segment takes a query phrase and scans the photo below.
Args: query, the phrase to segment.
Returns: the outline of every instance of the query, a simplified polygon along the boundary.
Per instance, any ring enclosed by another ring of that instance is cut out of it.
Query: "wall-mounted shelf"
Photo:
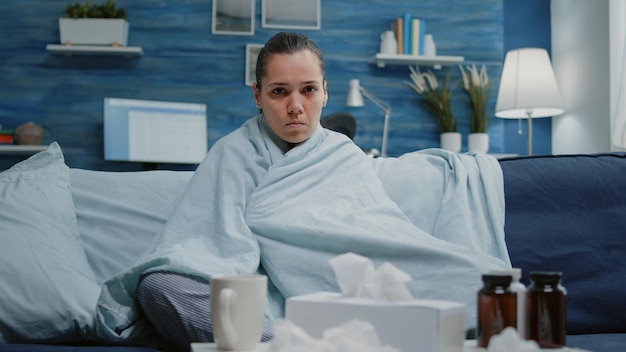
[[[53,54],[66,55],[97,55],[120,56],[124,56],[133,57],[142,56],[143,52],[141,47],[132,47],[110,46],[80,45],[47,44],[46,49]]]
[[[379,67],[384,67],[387,65],[402,65],[407,66],[411,65],[426,66],[432,66],[436,69],[439,69],[443,66],[449,66],[461,63],[464,61],[464,57],[460,56],[426,56],[404,55],[397,55],[383,54],[377,53],[369,62],[374,63]]]
[[[0,144],[0,155],[31,155],[41,151],[47,150],[48,146],[46,145],[22,145],[4,144]]]

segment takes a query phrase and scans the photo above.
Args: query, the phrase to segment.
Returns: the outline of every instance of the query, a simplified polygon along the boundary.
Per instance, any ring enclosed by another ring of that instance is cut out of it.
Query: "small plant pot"
[[[129,26],[128,22],[124,19],[94,18],[77,19],[67,18],[59,18],[59,27],[61,43],[68,45],[94,45],[117,46],[126,46],[127,42]]]
[[[457,132],[446,132],[440,134],[440,142],[441,148],[452,152],[456,153],[460,152],[462,143],[462,138],[461,133]]]
[[[486,133],[470,133],[468,137],[468,150],[483,153],[487,153],[489,149],[489,135]]]

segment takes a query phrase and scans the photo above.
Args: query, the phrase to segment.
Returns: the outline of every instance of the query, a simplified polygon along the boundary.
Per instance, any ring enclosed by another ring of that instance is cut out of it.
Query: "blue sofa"
[[[527,274],[535,270],[562,271],[563,283],[568,292],[567,323],[567,345],[598,352],[626,351],[626,319],[622,308],[626,307],[626,163],[626,155],[618,153],[607,154],[516,157],[499,160],[503,173],[506,209],[505,218],[506,239],[513,266],[523,269],[522,281],[528,285]],[[181,195],[192,173],[185,171],[156,171],[123,173],[70,169],[71,195],[75,209],[77,230],[80,234],[88,262],[98,284],[133,262],[167,218]],[[159,350],[157,337],[140,347],[95,345],[81,341],[41,341],[37,344],[0,343],[0,352],[46,351],[61,352],[154,352]],[[125,251],[102,251],[111,246]]]
[[[567,289],[567,345],[599,352],[626,351],[626,268],[626,155],[622,153],[516,157],[500,160],[504,178],[505,198],[505,227],[506,241],[513,266],[521,268],[524,275],[536,270],[562,271],[562,285]],[[521,279],[525,284],[529,284],[527,275]]]

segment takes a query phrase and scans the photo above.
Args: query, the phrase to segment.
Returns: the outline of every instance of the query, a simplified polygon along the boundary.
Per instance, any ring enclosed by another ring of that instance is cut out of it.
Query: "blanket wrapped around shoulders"
[[[504,240],[504,203],[502,174],[496,159],[482,154],[456,154],[434,149],[410,153],[398,158],[370,159],[346,137],[319,127],[310,139],[285,153],[262,117],[257,116],[215,144],[192,178],[178,206],[153,245],[136,264],[105,283],[98,303],[96,325],[98,337],[115,343],[141,339],[146,324],[135,306],[134,295],[138,279],[144,272],[166,270],[196,275],[210,279],[212,275],[264,272],[271,280],[267,314],[274,319],[283,315],[284,298],[319,291],[339,291],[329,259],[339,254],[352,252],[370,258],[376,267],[387,261],[412,276],[407,286],[415,298],[447,299],[463,302],[468,305],[466,327],[475,326],[476,293],[481,287],[480,275],[491,269],[509,268],[510,264]]]

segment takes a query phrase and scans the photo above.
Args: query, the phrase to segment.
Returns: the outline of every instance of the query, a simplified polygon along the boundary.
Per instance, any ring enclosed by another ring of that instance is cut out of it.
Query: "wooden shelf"
[[[47,150],[48,146],[46,145],[22,145],[4,144],[0,144],[0,155],[31,155],[41,151]]]
[[[443,66],[449,66],[461,63],[464,61],[464,57],[460,56],[426,56],[404,55],[395,55],[383,54],[377,53],[369,62],[374,63],[379,67],[384,67],[387,65],[402,65],[407,66],[411,65],[426,66],[432,66],[436,69],[439,69]]]
[[[97,55],[120,56],[124,56],[133,57],[142,56],[143,52],[141,47],[131,47],[109,46],[81,45],[48,44],[46,48],[50,53],[61,55]]]

